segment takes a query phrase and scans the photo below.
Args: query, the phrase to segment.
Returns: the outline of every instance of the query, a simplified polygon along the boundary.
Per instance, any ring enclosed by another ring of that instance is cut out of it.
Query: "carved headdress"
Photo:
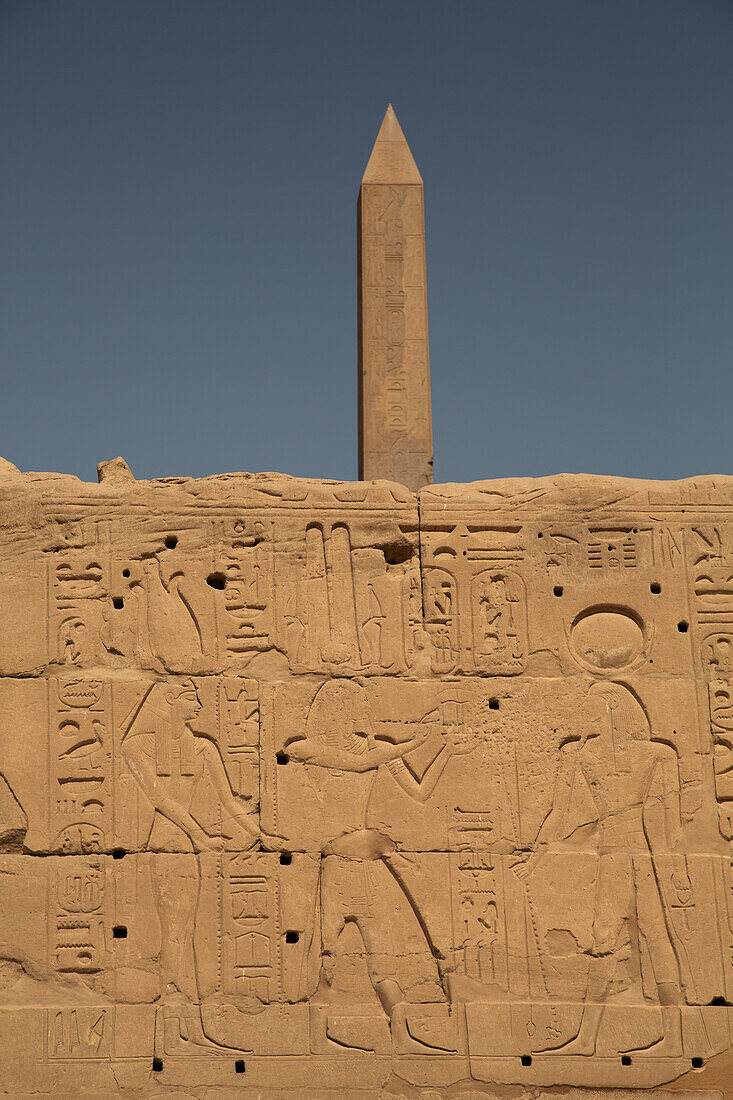
[[[610,716],[614,732],[628,737],[634,740],[648,740],[651,736],[650,724],[645,710],[633,689],[624,683],[607,681],[593,683],[588,692],[589,697],[602,699]]]
[[[305,731],[309,739],[324,741],[331,746],[360,752],[364,750],[364,735],[371,736],[372,730],[366,693],[361,685],[351,680],[334,679],[326,682],[319,688],[310,707]]]
[[[196,684],[190,678],[179,682],[175,681],[155,682],[147,691],[128,720],[123,739],[140,735],[154,736],[154,743],[151,747],[155,757],[157,775],[171,775],[173,754],[172,705],[183,694],[197,694]],[[179,748],[181,775],[194,775],[194,752],[190,739],[181,737]]]

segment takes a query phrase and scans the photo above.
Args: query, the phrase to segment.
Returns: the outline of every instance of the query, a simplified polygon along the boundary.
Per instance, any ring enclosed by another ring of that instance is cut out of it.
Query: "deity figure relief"
[[[195,728],[202,706],[194,681],[190,679],[180,682],[156,683],[147,693],[128,726],[121,746],[128,768],[144,794],[148,807],[146,850],[166,854],[151,861],[151,885],[160,924],[161,946],[159,963],[162,1004],[180,1006],[181,1038],[200,1045],[209,1045],[198,1009],[199,997],[194,939],[201,877],[200,852],[249,849],[262,837],[255,816],[244,799],[234,794],[219,750],[215,742]],[[221,833],[209,832],[197,818],[196,796],[206,781],[212,784],[220,803]]]
[[[564,1054],[593,1055],[606,1003],[619,963],[619,953],[629,939],[642,971],[652,975],[661,1008],[663,1035],[650,1049],[655,1055],[680,1056],[682,1047],[680,1006],[683,1000],[680,966],[673,941],[661,881],[659,859],[677,846],[681,833],[678,756],[671,746],[652,740],[647,714],[633,691],[622,683],[600,682],[591,686],[588,697],[597,709],[598,732],[563,748],[551,809],[536,838],[534,852],[525,864],[515,869],[521,878],[527,878],[550,845],[563,836],[563,822],[577,782],[585,783],[596,810],[598,856],[592,946],[583,1014],[577,1036],[557,1049]]]
[[[333,680],[321,685],[311,706],[306,724],[306,737],[287,743],[288,756],[306,767],[322,808],[322,853],[320,883],[320,979],[311,1004],[323,1004],[331,999],[339,937],[348,922],[356,925],[364,944],[370,980],[390,1022],[393,1040],[398,1040],[401,1051],[415,1053],[436,1052],[408,1034],[405,1014],[409,1004],[434,999],[441,988],[437,967],[420,918],[390,859],[397,847],[386,833],[367,827],[368,803],[379,766],[387,765],[404,788],[415,794],[420,785],[401,763],[404,757],[427,740],[431,728],[425,724],[413,738],[397,744],[375,739],[365,690],[358,682]],[[451,752],[448,747],[431,766],[423,779],[433,787]]]

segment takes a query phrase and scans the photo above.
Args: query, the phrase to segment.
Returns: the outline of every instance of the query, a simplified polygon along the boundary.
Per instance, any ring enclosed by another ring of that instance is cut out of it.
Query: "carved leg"
[[[585,1005],[579,1031],[575,1039],[551,1050],[568,1055],[592,1056],[595,1052],[596,1041],[605,1005]]]
[[[671,983],[663,983],[658,986],[661,1010],[663,1033],[661,1038],[650,1046],[645,1048],[629,1048],[629,1050],[638,1049],[652,1051],[656,1057],[661,1054],[670,1057],[681,1057],[683,1052],[682,1039],[682,1027],[679,989]]]
[[[564,1054],[587,1056],[594,1055],[598,1035],[605,1006],[603,1002],[607,994],[613,961],[609,957],[591,958],[585,1002],[579,1030],[575,1038],[553,1049]]]
[[[183,994],[190,1002],[197,999],[195,971],[193,963],[193,928],[198,899],[198,869],[195,855],[165,855],[153,860],[151,866],[152,890],[160,923],[161,937],[160,965],[161,995],[163,999]]]

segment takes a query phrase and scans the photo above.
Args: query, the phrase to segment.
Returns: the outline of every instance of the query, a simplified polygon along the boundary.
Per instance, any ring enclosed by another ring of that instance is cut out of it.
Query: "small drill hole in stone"
[[[532,1059],[531,1055],[522,1055],[520,1060],[522,1066],[532,1066]]]
[[[122,597],[113,597],[112,601],[114,609],[120,610],[124,607],[124,601]]]
[[[297,931],[287,930],[285,936],[285,942],[289,944],[293,944],[298,943],[299,939],[299,934]]]
[[[703,1057],[696,1056],[691,1058],[691,1065],[693,1069],[701,1069],[703,1066]]]
[[[244,1060],[235,1060],[235,1072],[239,1074],[245,1073],[245,1064]]]
[[[498,710],[500,706],[499,700],[496,698],[490,698],[489,703],[489,709]]]
[[[165,538],[165,545],[167,549],[174,549],[177,545],[178,541],[177,537],[173,535],[170,535]]]
[[[130,577],[130,572],[129,568],[126,568],[122,570],[122,575],[125,579]]]
[[[556,597],[561,597],[563,594],[563,588],[560,584],[553,587],[553,592]]]
[[[543,536],[543,532],[539,531],[537,535],[538,538],[542,538]]]
[[[291,865],[292,861],[292,854],[287,852],[281,852],[279,858],[280,865],[287,866]]]
[[[223,590],[226,585],[226,580],[225,575],[221,572],[212,572],[206,579],[207,584],[211,587],[217,590]]]
[[[122,925],[114,926],[112,930],[113,937],[122,939],[127,938],[127,927]]]
[[[288,755],[284,752],[278,752],[276,755],[276,761],[278,765],[286,765],[289,761]]]
[[[114,859],[121,859],[125,857],[126,853],[125,849],[121,848],[114,848],[112,851],[112,855]]]
[[[689,630],[689,626],[688,621],[682,620],[677,624],[677,628],[680,633],[685,633]]]
[[[652,594],[661,594],[661,584],[658,582],[653,582],[650,586],[650,590]]]
[[[158,1072],[162,1071],[163,1067],[163,1063],[161,1058],[153,1058],[152,1068],[154,1072]]]
[[[628,1055],[623,1055],[621,1058],[621,1062],[622,1066],[630,1066],[632,1063],[632,1058]]]

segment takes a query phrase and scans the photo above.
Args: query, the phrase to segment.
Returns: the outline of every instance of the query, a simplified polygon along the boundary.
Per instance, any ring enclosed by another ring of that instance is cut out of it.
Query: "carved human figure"
[[[355,681],[333,680],[321,685],[311,705],[306,726],[306,736],[287,743],[288,757],[305,765],[323,808],[322,854],[320,883],[321,963],[319,986],[310,1003],[319,1004],[329,1000],[335,973],[338,938],[348,922],[356,924],[365,947],[370,980],[390,1021],[392,1034],[403,1052],[424,1053],[435,1049],[411,1038],[405,1023],[406,1004],[432,998],[440,988],[438,972],[422,924],[389,858],[396,849],[394,842],[380,830],[366,827],[368,805],[376,773],[380,766],[395,764],[427,739],[431,727],[423,725],[412,739],[397,744],[375,740],[365,689]],[[404,780],[405,787],[420,786],[411,776]],[[432,769],[439,774],[447,762],[442,759]],[[399,957],[399,974],[394,973]]]
[[[151,861],[152,890],[161,930],[160,978],[162,1003],[195,1006],[199,1004],[194,938],[201,876],[199,854],[206,851],[247,850],[262,836],[245,801],[234,793],[216,743],[194,728],[202,707],[194,681],[190,679],[180,682],[156,683],[149,691],[129,724],[121,746],[128,768],[145,795],[150,809],[145,846],[148,851],[166,853]],[[214,785],[221,808],[222,833],[216,835],[206,830],[195,815],[196,793],[207,779]],[[180,1036],[195,1043],[208,1045],[199,1013],[188,1011],[186,1018],[190,1030]]]
[[[551,843],[563,836],[563,823],[577,781],[585,783],[596,809],[598,860],[592,947],[583,1015],[577,1037],[557,1049],[566,1054],[593,1055],[604,1009],[618,963],[617,955],[626,938],[652,972],[661,1008],[663,1035],[649,1050],[670,1056],[681,1055],[681,976],[660,883],[659,857],[677,846],[681,833],[678,756],[672,747],[652,740],[647,714],[633,691],[622,683],[599,682],[592,685],[587,696],[597,710],[596,723],[600,732],[564,746],[551,809],[537,836],[532,857],[516,869],[522,879],[532,871]]]

